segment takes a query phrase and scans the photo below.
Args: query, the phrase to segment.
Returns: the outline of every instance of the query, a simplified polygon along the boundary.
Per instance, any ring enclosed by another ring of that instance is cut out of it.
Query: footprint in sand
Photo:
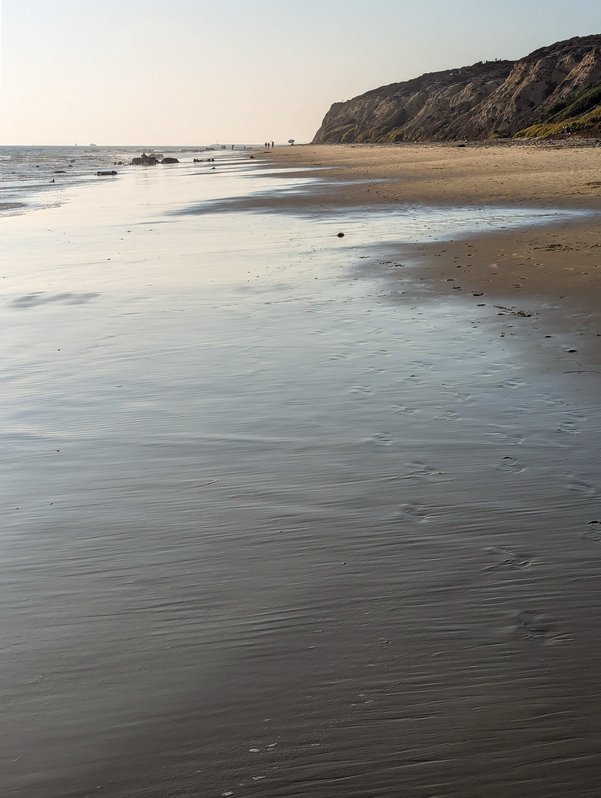
[[[542,402],[549,405],[556,407],[566,407],[567,403],[557,395],[549,394],[540,394],[539,397]]]
[[[568,420],[561,423],[557,429],[557,431],[564,434],[568,434],[576,436],[580,434],[577,424],[573,421]]]
[[[507,472],[520,473],[524,471],[524,468],[519,462],[516,458],[509,456],[504,456],[501,461],[496,467],[498,471],[499,470]]]
[[[487,566],[484,570],[488,571],[502,569],[520,570],[531,566],[531,558],[504,547],[490,547],[485,550],[503,559],[493,565]]]
[[[401,506],[400,513],[400,517],[413,522],[420,523],[426,521],[430,515],[430,509],[424,506],[411,503],[406,503]]]
[[[392,445],[393,441],[391,436],[387,433],[376,433],[372,439],[374,443],[380,446],[388,446]]]
[[[579,425],[584,419],[583,415],[576,413],[568,413],[563,421],[558,428],[558,432],[574,435],[580,435],[580,430]]]
[[[525,610],[519,613],[516,620],[516,629],[519,635],[525,639],[543,641],[547,640],[551,632],[550,628],[543,622],[542,616],[539,613]]]
[[[418,411],[416,410],[418,409],[409,407],[402,405],[393,405],[392,407],[395,413],[400,414],[412,414]]]
[[[535,641],[542,643],[549,643],[566,641],[571,639],[569,634],[555,631],[546,623],[542,615],[536,611],[524,610],[518,614],[516,621],[516,631],[524,640]]]
[[[459,418],[458,414],[450,410],[446,410],[440,415],[436,417],[436,420],[440,420],[448,422],[458,422]]]
[[[443,472],[437,468],[418,461],[413,462],[408,464],[409,470],[406,475],[401,478],[405,479],[426,478],[434,478],[440,476],[442,476]]]
[[[601,521],[598,520],[588,521],[588,528],[583,534],[583,539],[598,543],[601,542]]]
[[[453,389],[447,387],[443,387],[441,392],[457,403],[464,403],[469,402],[474,399],[472,394],[462,393]]]
[[[517,378],[513,378],[515,379],[510,379],[506,380],[502,383],[500,387],[505,388],[515,388],[522,387],[527,383],[523,379]]]
[[[569,481],[566,486],[569,491],[578,493],[588,498],[594,498],[597,494],[597,490],[593,484],[585,480],[573,475],[568,475]]]

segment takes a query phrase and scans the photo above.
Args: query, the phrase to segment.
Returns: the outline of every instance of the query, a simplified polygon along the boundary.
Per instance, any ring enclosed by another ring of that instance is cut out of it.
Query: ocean
[[[598,524],[600,422],[595,383],[566,381],[563,354],[533,358],[525,342],[544,340],[543,300],[529,299],[528,314],[500,322],[494,299],[441,295],[414,266],[410,255],[420,244],[566,220],[568,212],[539,209],[401,206],[341,208],[318,201],[299,210],[289,198],[316,195],[327,181],[316,169],[289,170],[254,152],[214,152],[215,162],[193,164],[194,153],[179,151],[180,165],[147,168],[119,167],[115,180],[94,177],[131,150],[2,149],[2,183],[0,338],[0,693],[2,700],[0,794],[6,798],[304,796],[535,796],[592,795],[600,725],[594,608],[599,603]]]
[[[60,201],[70,187],[97,180],[97,171],[119,169],[130,164],[132,159],[144,151],[144,147],[104,147],[105,146],[0,146],[0,216],[48,206]],[[145,148],[147,152],[158,152],[166,156],[207,158],[206,152],[217,152],[215,145],[210,146],[188,147]]]

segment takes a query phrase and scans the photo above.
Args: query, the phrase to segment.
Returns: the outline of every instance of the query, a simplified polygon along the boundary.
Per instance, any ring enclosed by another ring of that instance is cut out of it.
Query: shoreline
[[[108,175],[98,175],[100,171],[119,170],[112,178],[122,178],[138,167],[132,167],[131,161],[143,151],[142,147],[130,145],[112,145],[93,147],[73,145],[42,146],[4,145],[0,147],[0,222],[4,217],[27,214],[69,201],[69,192],[75,190],[80,186],[106,181]],[[206,148],[201,146],[197,148],[168,146],[159,148],[166,155],[179,156],[183,153],[197,154],[207,152]]]

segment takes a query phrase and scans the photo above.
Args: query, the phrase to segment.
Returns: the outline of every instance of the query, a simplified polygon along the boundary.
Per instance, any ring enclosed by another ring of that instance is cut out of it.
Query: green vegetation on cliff
[[[601,128],[601,81],[591,86],[580,90],[572,97],[550,108],[544,120],[529,126],[515,135],[516,138],[540,138],[561,137],[575,135],[584,136],[599,135]]]

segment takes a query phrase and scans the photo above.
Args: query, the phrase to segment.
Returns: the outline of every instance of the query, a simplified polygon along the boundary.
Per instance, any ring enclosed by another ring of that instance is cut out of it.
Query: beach
[[[281,164],[312,166],[347,180],[368,178],[372,181],[384,180],[382,185],[363,185],[360,191],[349,186],[338,197],[339,202],[350,201],[350,191],[362,202],[380,201],[469,204],[555,204],[571,207],[598,207],[601,203],[601,148],[593,142],[576,146],[569,141],[557,142],[507,142],[495,145],[486,142],[383,145],[356,144],[340,145],[308,145],[278,148],[268,156]]]
[[[331,177],[331,184],[308,201],[325,208],[329,205],[348,207],[404,204],[557,208],[601,211],[601,148],[591,143],[553,142],[488,144],[484,143],[385,146],[379,145],[311,145],[278,149],[274,156],[282,166],[310,165],[321,170],[322,177]],[[528,312],[528,303],[534,300],[542,304],[544,319],[568,336],[574,331],[592,364],[598,364],[601,350],[596,339],[601,331],[601,245],[598,213],[590,213],[579,222],[557,223],[547,227],[458,238],[417,246],[398,241],[395,254],[404,254],[420,267],[420,275],[442,295],[457,290],[504,301],[512,309]],[[306,198],[278,198],[275,202],[302,209]]]
[[[51,205],[0,218],[8,258],[2,262],[0,435],[2,439],[0,598],[3,721],[0,793],[8,798],[316,796],[553,797],[598,795],[601,704],[598,681],[601,532],[599,311],[601,148],[588,147],[355,147],[348,145],[218,154],[215,164],[195,164],[189,155],[172,167],[126,168],[114,179],[70,185]]]

